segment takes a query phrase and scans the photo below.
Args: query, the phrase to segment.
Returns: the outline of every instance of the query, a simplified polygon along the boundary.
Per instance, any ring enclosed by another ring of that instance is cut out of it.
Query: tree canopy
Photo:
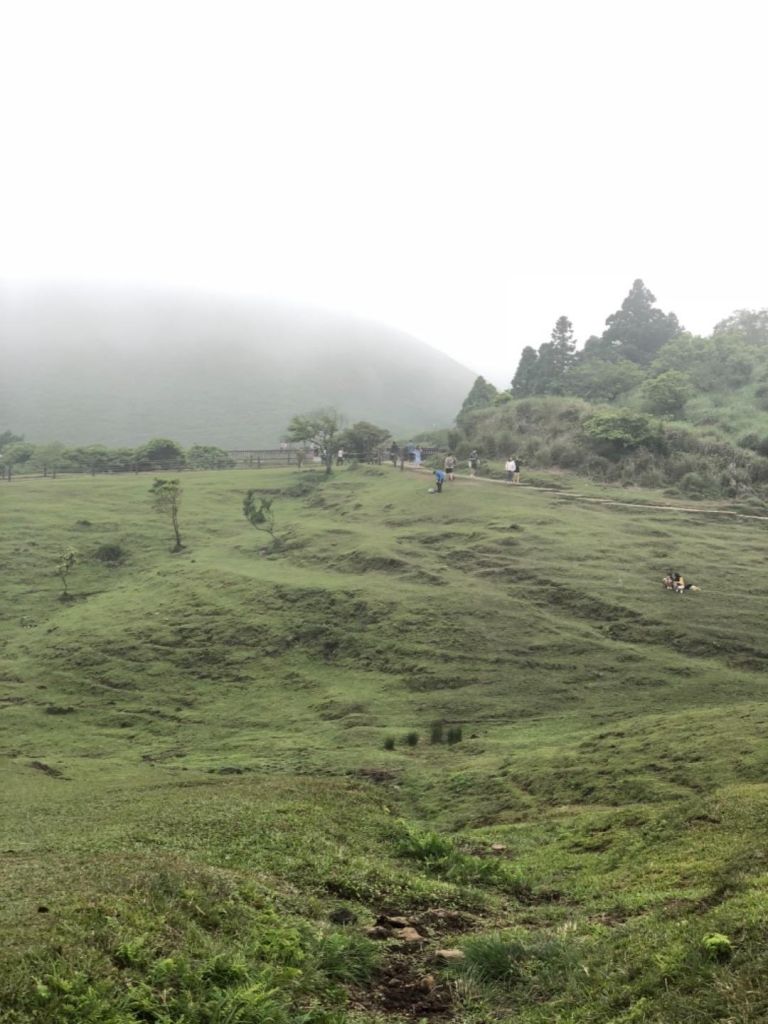
[[[166,438],[154,438],[135,450],[135,459],[138,464],[150,468],[178,468],[184,464],[185,457],[183,449],[176,442]]]
[[[642,365],[650,363],[659,349],[682,330],[674,312],[666,314],[653,306],[657,299],[640,279],[636,279],[629,293],[622,303],[621,308],[606,319],[606,327],[601,340],[609,345],[618,356]]]
[[[341,415],[334,408],[323,408],[304,414],[297,414],[291,420],[286,431],[285,440],[292,442],[302,442],[309,443],[318,448],[325,464],[327,474],[331,474],[333,461],[334,447],[337,442],[343,423]]]
[[[455,421],[460,425],[465,422],[468,414],[477,410],[491,406],[498,395],[498,391],[496,387],[482,376],[478,376],[463,403]]]
[[[359,421],[343,431],[339,439],[339,444],[353,456],[366,461],[374,457],[377,451],[385,446],[391,436],[390,431],[366,421]]]

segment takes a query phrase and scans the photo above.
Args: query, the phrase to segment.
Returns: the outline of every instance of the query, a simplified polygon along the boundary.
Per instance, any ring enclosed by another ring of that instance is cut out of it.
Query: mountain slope
[[[147,475],[18,479],[0,488],[7,524],[0,541],[10,613],[0,617],[0,819],[3,823],[0,979],[0,1024],[74,1024],[153,1020],[295,1024],[380,1024],[385,1018],[596,1024],[766,1020],[766,825],[768,821],[765,590],[761,583],[766,523],[637,507],[578,504],[545,491],[460,479],[439,495],[427,493],[427,475],[371,467],[324,476],[280,470],[184,474],[183,553],[170,554],[171,525],[150,510]],[[240,513],[242,492],[253,485],[272,497],[284,548],[274,556]],[[689,574],[702,591],[679,599],[658,585],[669,564]],[[64,602],[55,573],[56,551],[71,544],[81,552]],[[408,943],[395,927],[367,935],[378,916],[412,921],[425,940]],[[464,731],[456,742],[433,742],[435,723]],[[445,965],[436,950],[460,947],[466,959]],[[106,563],[99,553],[118,544],[123,558]]]
[[[146,292],[13,289],[0,287],[0,349],[3,361],[0,395],[0,429],[11,429],[36,443],[56,439],[72,444],[136,445],[154,436],[170,436],[185,445],[200,442],[229,447],[274,446],[294,413],[333,404],[351,421],[363,419],[382,424],[397,434],[430,429],[450,421],[475,377],[470,370],[414,338],[385,327],[317,311],[302,311],[220,296]]]

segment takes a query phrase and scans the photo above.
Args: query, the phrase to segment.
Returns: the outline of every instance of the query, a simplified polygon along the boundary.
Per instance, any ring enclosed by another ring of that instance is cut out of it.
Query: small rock
[[[505,844],[495,843],[490,846],[492,852],[497,853],[504,852],[507,848]]]
[[[391,934],[390,930],[384,927],[376,925],[366,929],[366,934],[369,939],[380,940],[389,938]]]
[[[412,926],[413,922],[409,919],[403,916],[395,916],[381,915],[376,919],[376,924],[387,927],[400,929],[405,927]]]
[[[438,949],[434,955],[437,960],[448,963],[464,960],[465,956],[464,952],[458,948]]]
[[[419,992],[430,993],[436,988],[436,982],[434,976],[429,974],[419,980],[414,986]]]
[[[427,940],[414,928],[409,926],[399,928],[395,936],[406,943],[422,943]]]

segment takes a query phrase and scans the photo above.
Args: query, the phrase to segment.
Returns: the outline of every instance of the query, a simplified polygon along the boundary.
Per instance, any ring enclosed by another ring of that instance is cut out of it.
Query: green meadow
[[[0,1023],[5,1024],[308,1024],[405,1020],[587,1024],[740,1024],[768,1020],[768,701],[768,586],[764,577],[768,521],[717,515],[711,504],[686,513],[643,506],[671,502],[653,491],[608,489],[543,475],[554,491],[462,479],[431,495],[427,475],[363,466],[323,477],[304,470],[182,473],[181,552],[173,555],[171,523],[150,507],[151,476],[16,479],[0,489],[4,612],[0,621],[0,928]],[[273,499],[278,547],[243,518],[241,500],[250,487]],[[659,586],[670,565],[702,589],[678,598]],[[56,562],[67,547],[78,552],[64,601]],[[604,504],[578,499],[574,491],[631,503]]]

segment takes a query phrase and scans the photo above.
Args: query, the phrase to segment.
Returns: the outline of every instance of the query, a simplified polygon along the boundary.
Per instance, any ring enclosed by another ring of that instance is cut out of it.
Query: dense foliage
[[[19,436],[7,431],[0,435],[0,470],[9,477],[22,468],[24,472],[55,477],[58,473],[75,472],[96,474],[164,469],[231,469],[235,464],[229,453],[215,446],[195,444],[186,451],[175,441],[163,438],[156,438],[136,448],[109,448],[103,445],[71,446],[55,441],[42,444],[29,444]]]
[[[476,447],[487,460],[515,454],[528,466],[570,468],[600,480],[670,487],[689,496],[756,496],[765,490],[768,473],[768,310],[740,310],[718,323],[709,337],[694,336],[682,330],[674,313],[664,313],[655,306],[655,296],[637,279],[618,311],[607,317],[605,330],[578,349],[570,319],[560,316],[547,343],[523,349],[509,392],[496,393],[476,382],[459,412],[451,442],[462,454]]]

